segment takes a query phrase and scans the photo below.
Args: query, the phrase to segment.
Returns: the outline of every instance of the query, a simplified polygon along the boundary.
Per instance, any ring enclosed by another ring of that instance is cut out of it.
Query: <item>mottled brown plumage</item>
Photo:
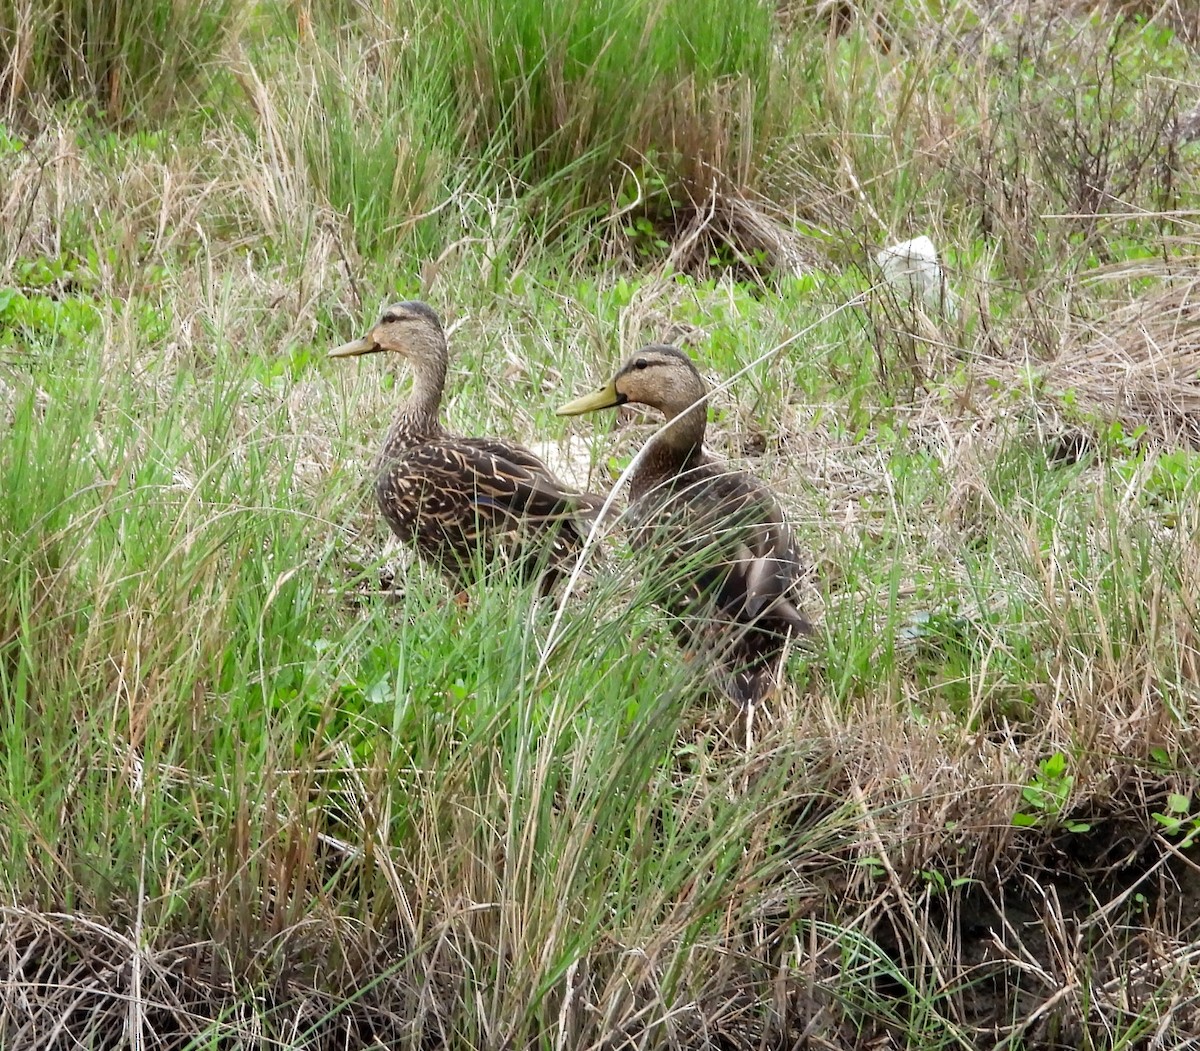
[[[566,488],[540,459],[520,445],[500,439],[462,437],[448,433],[438,419],[447,370],[447,345],[439,316],[425,303],[410,301],[388,306],[366,337],[334,349],[330,357],[345,357],[390,350],[404,355],[414,376],[411,395],[399,410],[379,454],[376,493],[380,509],[394,533],[442,571],[460,591],[477,578],[480,569],[498,560],[514,562],[524,580],[539,579],[547,591],[576,557],[599,503],[596,497]]]
[[[708,660],[714,681],[744,707],[765,699],[774,686],[783,648],[790,637],[809,634],[812,627],[794,603],[801,568],[789,527],[772,492],[759,480],[716,463],[703,449],[707,419],[706,386],[688,356],[675,347],[652,344],[631,357],[606,387],[558,409],[560,415],[573,415],[634,401],[663,411],[668,424],[653,437],[629,479],[633,547],[655,556],[651,571],[661,590],[661,602],[675,618],[676,635],[686,652]]]

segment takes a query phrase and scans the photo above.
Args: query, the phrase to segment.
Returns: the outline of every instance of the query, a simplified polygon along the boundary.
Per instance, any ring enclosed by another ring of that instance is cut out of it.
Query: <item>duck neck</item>
[[[684,472],[703,460],[703,444],[707,422],[707,403],[703,402],[674,413],[667,413],[668,426],[650,439],[643,461],[637,472],[637,477],[631,480],[631,497],[636,498],[642,492],[658,484],[664,479]]]
[[[385,459],[441,431],[438,417],[447,371],[447,362],[443,346],[442,355],[432,358],[412,359],[413,382],[411,391],[399,409],[390,429],[383,450],[381,458]]]

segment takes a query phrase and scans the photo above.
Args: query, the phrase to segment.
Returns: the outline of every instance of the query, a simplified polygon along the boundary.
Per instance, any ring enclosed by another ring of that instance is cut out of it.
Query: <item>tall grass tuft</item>
[[[254,132],[269,155],[282,191],[283,172],[297,173],[304,186],[313,191],[364,259],[394,259],[394,251],[401,250],[407,269],[411,259],[437,253],[448,239],[440,213],[464,190],[480,186],[487,159],[462,156],[463,120],[456,110],[450,74],[440,52],[419,33],[396,28],[382,19],[353,33],[340,32],[319,20],[291,44],[284,70],[277,51],[256,61],[252,76],[243,79],[258,125]]]
[[[82,99],[113,125],[155,119],[177,105],[194,100],[203,90],[205,68],[233,30],[242,7],[234,0],[215,0],[201,4],[183,4],[168,0],[6,0],[0,4],[0,95],[4,100],[6,120],[15,120],[44,106],[71,99]]]
[[[369,67],[354,59],[340,65],[358,98],[367,103],[400,55],[422,56],[403,92],[403,112],[424,114],[427,100],[450,88],[452,109],[472,155],[488,162],[495,184],[537,188],[540,206],[560,218],[580,208],[610,208],[616,195],[649,191],[659,213],[705,199],[714,188],[748,190],[787,119],[788,106],[778,103],[794,90],[780,74],[787,47],[778,37],[773,6],[757,0],[730,6],[714,0],[608,0],[582,5],[556,0],[474,0],[458,5],[439,1],[405,17],[389,4],[364,5],[353,19],[338,5],[323,5],[324,24],[369,53]],[[381,116],[385,127],[397,117]]]
[[[476,143],[506,135],[514,162],[528,165],[526,176],[536,182],[568,173],[576,189],[596,202],[619,181],[621,161],[637,167],[654,157],[677,174],[698,174],[693,165],[730,163],[723,151],[741,133],[753,142],[753,127],[771,87],[773,13],[770,5],[758,2],[730,5],[704,0],[698,2],[617,0],[581,5],[552,0],[476,0],[443,8],[438,29],[456,42],[452,52],[459,106],[471,116]]]
[[[336,42],[327,50],[315,44],[309,50],[310,66],[304,70],[310,102],[298,116],[303,155],[312,181],[338,215],[346,217],[361,251],[373,256],[421,224],[422,217],[449,197],[458,160],[456,146],[461,140],[460,124],[450,103],[449,76],[430,49],[409,35],[399,34],[366,46],[366,42]]]

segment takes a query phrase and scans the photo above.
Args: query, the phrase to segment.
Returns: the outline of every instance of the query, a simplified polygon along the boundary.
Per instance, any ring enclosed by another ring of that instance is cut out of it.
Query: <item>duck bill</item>
[[[333,358],[341,358],[362,355],[381,351],[383,348],[373,340],[366,338],[362,338],[341,345],[329,352],[328,357]]]
[[[616,390],[615,382],[611,382],[599,390],[571,401],[555,410],[558,416],[575,416],[602,409],[614,407],[623,404],[626,400],[625,396]]]

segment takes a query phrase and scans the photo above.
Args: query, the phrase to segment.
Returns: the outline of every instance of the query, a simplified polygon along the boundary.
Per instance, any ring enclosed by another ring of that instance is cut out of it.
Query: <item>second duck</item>
[[[811,625],[795,604],[801,569],[792,536],[775,496],[760,480],[714,461],[703,448],[707,421],[706,385],[688,356],[674,346],[650,344],[629,358],[606,386],[558,408],[558,415],[577,415],[629,403],[644,404],[664,412],[667,422],[651,439],[629,480],[633,547],[656,557],[649,570],[657,584],[658,598],[675,619],[675,632],[686,653],[708,662],[711,679],[745,708],[766,698],[774,688],[787,639],[811,633]]]

